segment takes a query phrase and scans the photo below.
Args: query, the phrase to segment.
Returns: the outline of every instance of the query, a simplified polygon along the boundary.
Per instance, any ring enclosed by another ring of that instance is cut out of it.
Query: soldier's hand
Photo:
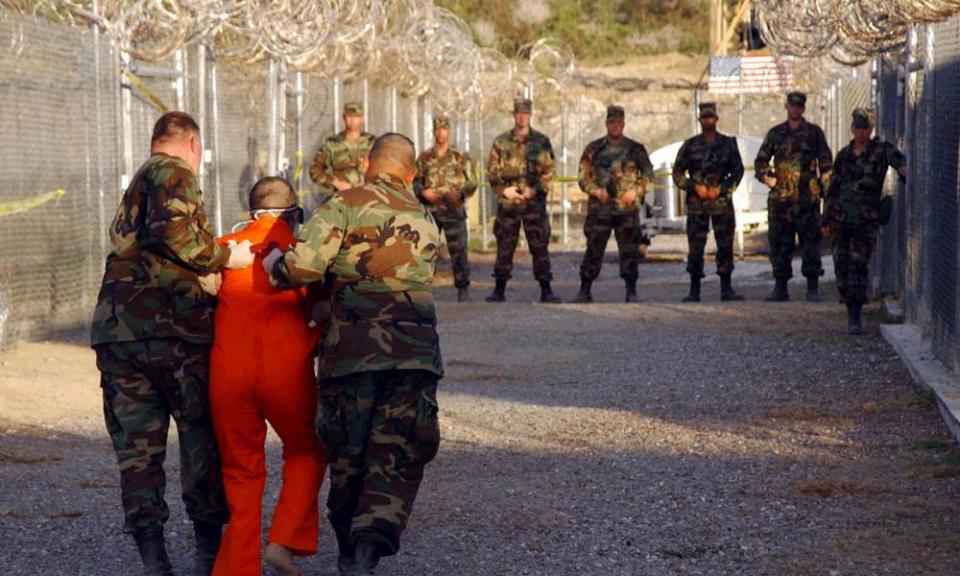
[[[719,186],[715,185],[716,186],[706,186],[706,199],[710,201],[716,200],[720,196],[721,190]]]
[[[536,196],[536,191],[532,187],[526,186],[522,195],[525,200],[531,200]]]
[[[427,188],[422,191],[421,194],[429,203],[433,205],[437,205],[441,203],[443,199],[442,196],[434,192],[433,188]]]
[[[263,269],[268,276],[271,276],[276,264],[282,257],[284,252],[274,246],[271,251],[263,258],[262,263]]]
[[[230,244],[230,253],[226,267],[229,269],[241,269],[246,268],[252,265],[255,256],[251,249],[252,244],[248,239],[238,244]]]
[[[821,227],[821,232],[824,237],[830,237],[832,231],[830,226],[829,225],[825,225]]]
[[[638,195],[635,190],[629,190],[618,199],[621,209],[626,209],[632,206],[636,203]]]
[[[509,186],[503,190],[503,197],[509,200],[514,200],[514,201],[522,199],[522,197],[519,193],[516,186]]]
[[[596,193],[596,196],[602,206],[608,204],[611,198],[608,192],[605,188],[599,188]]]
[[[352,185],[348,182],[335,178],[332,182],[333,187],[338,191],[343,191],[352,188]]]
[[[701,199],[707,199],[707,186],[703,184],[694,184],[694,191],[697,197]]]
[[[201,289],[206,293],[212,296],[216,296],[219,292],[222,285],[222,275],[219,273],[210,273],[198,278]]]
[[[447,195],[446,199],[449,206],[453,208],[459,208],[463,200],[463,196],[461,190],[451,190]]]
[[[767,185],[770,188],[775,188],[777,184],[777,178],[773,176],[767,175],[763,177],[763,183]]]
[[[903,180],[907,178],[907,166],[903,164],[897,171],[900,176]]]

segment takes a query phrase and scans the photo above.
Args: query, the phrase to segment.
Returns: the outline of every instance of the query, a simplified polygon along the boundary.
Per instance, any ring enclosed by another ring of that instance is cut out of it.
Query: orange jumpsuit
[[[320,332],[308,329],[303,304],[306,299],[305,291],[278,291],[270,285],[259,258],[248,269],[225,272],[215,317],[215,334],[211,357],[210,398],[215,433],[222,460],[223,481],[231,514],[215,565],[214,576],[261,576],[261,512],[266,473],[264,447],[268,420],[283,442],[282,484],[268,539],[290,549],[297,555],[316,554],[319,524],[318,494],[325,470],[323,447],[313,431],[317,394],[313,370],[313,352]],[[274,217],[262,217],[238,233],[221,238],[219,242],[250,240],[254,244],[275,242],[284,251],[296,241],[287,223]]]

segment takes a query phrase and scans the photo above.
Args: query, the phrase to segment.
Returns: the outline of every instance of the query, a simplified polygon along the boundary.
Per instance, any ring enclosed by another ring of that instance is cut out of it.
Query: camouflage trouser
[[[868,266],[874,250],[878,228],[877,223],[867,223],[856,225],[836,225],[832,227],[831,234],[832,249],[838,290],[841,302],[852,304],[865,304],[868,300],[867,296],[868,284]]]
[[[793,276],[792,261],[798,237],[802,254],[802,274],[806,277],[818,277],[823,275],[820,251],[821,241],[820,218],[820,203],[804,197],[795,202],[770,199],[768,203],[768,213],[770,256],[774,277],[788,279]]]
[[[625,214],[614,214],[608,210],[604,210],[598,206],[590,206],[584,226],[587,246],[580,269],[581,280],[593,281],[597,278],[601,270],[604,253],[612,231],[615,235],[618,247],[620,271],[620,277],[629,281],[636,281],[638,277],[639,247],[642,236],[639,218],[639,211]]]
[[[179,436],[182,495],[187,514],[192,520],[218,524],[227,521],[227,508],[223,491],[219,458],[214,438],[208,399],[209,345],[189,343],[178,339],[154,339],[145,341],[101,344],[96,347],[97,363],[101,376],[105,420],[120,466],[122,503],[125,513],[125,531],[130,532],[149,525],[164,523],[170,515],[164,497],[166,481],[163,465],[166,454],[167,436],[171,415],[176,422]]]
[[[712,222],[717,249],[716,256],[717,274],[731,274],[734,269],[733,245],[736,228],[736,217],[733,202],[730,198],[719,198],[711,202],[703,202],[694,195],[687,200],[687,217],[686,228],[689,250],[688,255],[687,272],[692,276],[704,277],[704,251]]]
[[[455,285],[458,288],[470,286],[470,268],[468,258],[468,238],[467,221],[463,219],[451,219],[435,218],[439,228],[444,232],[451,259]]]
[[[327,503],[330,521],[342,549],[348,549],[360,539],[377,542],[381,555],[393,555],[399,548],[400,536],[406,525],[423,476],[424,467],[437,453],[440,439],[436,397],[438,377],[430,372],[419,370],[367,371],[321,381],[317,421],[318,434],[326,444],[331,486]]]
[[[522,225],[533,261],[534,278],[539,281],[551,281],[552,277],[548,246],[551,235],[549,217],[544,207],[532,204],[515,212],[499,207],[494,226],[494,234],[497,240],[497,256],[493,275],[496,279],[509,280],[512,272],[514,254],[519,238],[520,229]]]

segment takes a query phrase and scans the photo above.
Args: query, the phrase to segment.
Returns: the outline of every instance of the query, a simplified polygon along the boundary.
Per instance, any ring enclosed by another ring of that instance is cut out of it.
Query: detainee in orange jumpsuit
[[[305,291],[278,291],[271,286],[262,266],[256,264],[242,270],[230,271],[223,276],[215,318],[215,336],[211,355],[210,398],[215,433],[222,460],[222,474],[230,516],[213,572],[214,576],[261,576],[261,512],[266,473],[264,447],[268,421],[283,442],[282,486],[272,521],[265,555],[267,562],[283,576],[300,575],[292,556],[316,554],[319,524],[318,495],[325,471],[324,450],[314,431],[317,392],[313,364],[313,351],[321,333],[308,327]],[[249,241],[256,247],[274,244],[283,251],[295,243],[294,222],[302,217],[295,192],[286,180],[266,177],[258,182],[250,193],[252,222],[239,232],[217,240],[223,243]]]

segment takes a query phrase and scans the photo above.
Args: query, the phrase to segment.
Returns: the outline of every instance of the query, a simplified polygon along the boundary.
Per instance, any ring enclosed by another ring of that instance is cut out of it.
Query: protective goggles
[[[289,207],[280,209],[260,209],[251,211],[251,216],[253,220],[257,220],[265,215],[279,217],[288,214],[292,214],[294,217],[294,221],[301,224],[304,222],[304,213],[302,208],[296,205],[294,205]]]

